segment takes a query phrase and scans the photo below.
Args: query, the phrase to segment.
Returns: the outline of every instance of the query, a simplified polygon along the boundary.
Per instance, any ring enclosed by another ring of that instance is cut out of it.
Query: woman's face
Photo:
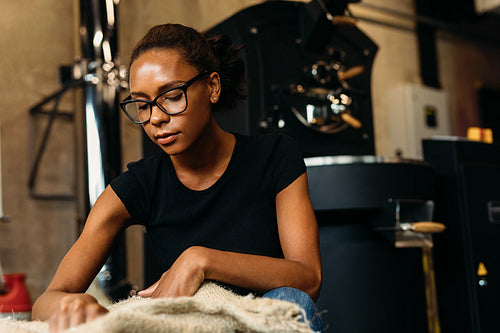
[[[210,132],[210,126],[214,126],[211,104],[215,102],[214,98],[218,98],[220,90],[219,79],[216,72],[196,80],[187,90],[187,108],[184,112],[174,115],[169,115],[160,110],[157,106],[153,106],[150,120],[142,125],[151,140],[159,146],[169,155],[176,155],[187,151],[205,135]],[[141,99],[152,100],[161,92],[184,83],[199,74],[199,70],[183,60],[179,52],[173,49],[155,50],[148,51],[137,58],[131,66],[129,78],[131,95],[133,99]]]

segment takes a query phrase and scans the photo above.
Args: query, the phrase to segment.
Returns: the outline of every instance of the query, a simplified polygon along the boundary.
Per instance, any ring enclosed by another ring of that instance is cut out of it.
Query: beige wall
[[[72,64],[75,46],[75,29],[74,0],[17,1],[0,0],[2,7],[0,26],[1,61],[0,66],[0,107],[2,170],[4,211],[13,220],[8,224],[0,225],[0,258],[6,272],[25,272],[28,276],[28,285],[33,297],[37,297],[46,287],[62,257],[74,240],[76,214],[75,203],[60,201],[36,201],[29,198],[27,186],[29,170],[29,151],[39,139],[44,119],[38,119],[35,130],[30,129],[28,110],[34,104],[58,89],[57,74],[60,64]],[[366,0],[360,5],[350,5],[354,14],[383,21],[401,28],[397,28],[361,20],[358,26],[379,45],[379,50],[373,66],[372,90],[377,154],[387,155],[387,89],[400,83],[420,83],[417,42],[411,21],[376,11],[362,4],[375,4],[411,14],[413,10],[413,0]],[[438,37],[438,53],[441,83],[450,95],[451,117],[455,134],[463,135],[465,127],[478,124],[476,85],[482,83],[500,86],[500,48],[440,33]],[[153,0],[149,1],[122,0],[119,9],[119,39],[122,61],[126,63],[135,42],[153,25],[168,22],[179,22],[202,30],[206,29],[244,8],[262,2],[258,0]],[[75,186],[75,150],[71,124],[59,120],[53,132],[41,172],[40,190],[73,191]],[[140,129],[124,119],[122,135],[124,164],[140,156]],[[132,282],[141,285],[142,279],[137,264],[140,260],[140,228],[128,235],[132,247],[130,277]],[[63,101],[64,108],[73,109],[72,98]]]
[[[376,43],[379,48],[372,67],[372,103],[376,151],[377,155],[389,155],[388,142],[387,110],[388,108],[387,89],[401,83],[412,83],[417,84],[421,83],[419,66],[417,37],[414,32],[414,22],[393,15],[389,15],[365,6],[364,3],[369,3],[405,13],[411,14],[413,12],[412,1],[408,0],[379,1],[373,0],[357,5],[351,5],[353,15],[368,19],[358,21],[358,27]],[[379,21],[393,25],[398,28],[392,28],[383,24],[373,23]]]
[[[465,136],[468,126],[480,126],[480,116],[478,108],[478,102],[477,89],[482,86],[500,89],[500,45],[485,44],[484,42],[458,38],[447,33],[440,33],[438,39],[438,49],[441,84],[450,96],[451,120],[456,135]],[[500,136],[500,133],[496,133],[496,137]]]
[[[75,233],[75,216],[73,203],[60,201],[38,201],[30,200],[28,195],[29,151],[35,148],[31,136],[39,136],[44,119],[39,120],[37,130],[30,129],[28,111],[30,107],[58,89],[58,67],[62,64],[71,64],[73,57],[73,36],[74,26],[72,1],[47,0],[43,1],[15,1],[1,0],[0,39],[0,110],[3,197],[4,213],[11,218],[11,223],[0,225],[0,259],[6,272],[23,272],[28,274],[28,286],[34,296],[38,295],[47,285],[64,253],[73,241]],[[70,192],[74,187],[73,136],[70,123],[59,120],[52,135],[41,172],[43,176],[39,185],[40,191]],[[71,98],[63,100],[62,108],[71,109]]]

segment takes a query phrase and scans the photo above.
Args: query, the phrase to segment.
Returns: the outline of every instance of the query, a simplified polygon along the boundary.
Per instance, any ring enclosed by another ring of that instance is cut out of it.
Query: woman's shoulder
[[[286,150],[284,151],[295,150],[299,150],[298,146],[294,139],[290,137],[285,134],[279,133],[268,133],[262,134],[249,136],[247,135],[235,134],[238,143],[243,150],[247,150],[254,151],[260,154],[264,154],[266,153],[273,154],[279,151]]]
[[[266,146],[279,144],[294,143],[293,139],[286,135],[278,132],[274,132],[272,133],[268,133],[253,135],[246,135],[235,133],[234,134],[238,142],[249,145],[257,146],[261,145],[262,146]]]
[[[111,181],[111,186],[113,189],[123,201],[129,202],[135,200],[136,196],[140,193],[149,197],[151,192],[157,185],[159,176],[166,173],[162,171],[165,166],[165,157],[160,153],[158,153],[127,164],[127,170]],[[133,198],[132,200],[128,200],[127,198]]]
[[[170,170],[171,164],[168,155],[162,152],[159,152],[136,161],[127,164],[127,170],[115,179],[115,182],[123,182],[127,183],[133,182],[137,182],[147,187],[155,186],[154,185],[160,176],[167,177],[171,174]]]
[[[127,164],[127,169],[130,171],[139,171],[145,169],[151,171],[152,169],[150,168],[156,168],[160,166],[165,163],[169,156],[162,152],[158,152],[149,156],[141,158],[141,159],[131,162]]]

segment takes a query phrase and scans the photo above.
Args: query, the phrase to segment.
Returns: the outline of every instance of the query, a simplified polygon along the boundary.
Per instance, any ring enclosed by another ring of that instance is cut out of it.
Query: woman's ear
[[[216,72],[212,72],[209,77],[208,82],[209,94],[211,103],[216,103],[219,99],[221,91],[221,87],[220,78],[219,74]]]

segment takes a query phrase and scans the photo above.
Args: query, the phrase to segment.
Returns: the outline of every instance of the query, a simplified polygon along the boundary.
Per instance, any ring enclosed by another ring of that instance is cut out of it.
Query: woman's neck
[[[208,130],[191,146],[189,150],[177,155],[171,155],[171,160],[178,178],[186,187],[196,190],[202,190],[211,186],[220,178],[227,168],[234,150],[236,139],[234,135],[223,130],[219,126],[215,124],[215,126],[210,126]]]

